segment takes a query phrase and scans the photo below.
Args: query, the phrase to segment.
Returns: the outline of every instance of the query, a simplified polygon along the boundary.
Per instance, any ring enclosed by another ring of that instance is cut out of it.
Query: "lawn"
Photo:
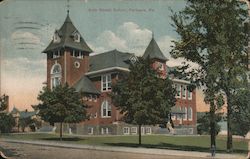
[[[166,149],[172,149],[179,150],[194,151],[209,152],[210,138],[209,136],[177,136],[155,135],[148,135],[146,136],[142,136],[142,143],[141,147],[155,148]],[[102,136],[76,137],[68,135],[64,135],[63,142],[79,144],[97,145],[120,146],[133,147],[137,147],[138,140],[138,136]],[[5,138],[11,139],[26,140],[41,140],[58,141],[59,139],[58,135],[54,134],[45,134],[34,133],[30,134],[2,134],[0,137]],[[247,142],[242,139],[234,139],[233,144],[235,153],[247,153]],[[226,152],[226,136],[217,136],[217,152]]]

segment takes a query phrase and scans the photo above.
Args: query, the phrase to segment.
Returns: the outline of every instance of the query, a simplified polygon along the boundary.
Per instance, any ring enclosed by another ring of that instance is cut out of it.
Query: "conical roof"
[[[70,48],[75,49],[77,50],[86,52],[91,53],[92,51],[80,34],[79,32],[73,24],[69,16],[69,14],[67,14],[67,16],[64,22],[64,23],[59,30],[56,30],[55,33],[57,33],[60,38],[60,40],[59,42],[55,42],[52,40],[48,46],[43,52],[46,53],[55,50],[59,48]],[[77,33],[80,35],[80,42],[78,42],[74,41],[74,34]]]
[[[142,57],[145,58],[147,58],[149,55],[149,58],[154,59],[158,59],[166,61],[168,60],[164,55],[160,49],[154,38],[152,36],[152,38],[144,53]]]
[[[100,94],[100,90],[99,92],[94,85],[90,80],[89,78],[84,75],[73,87],[75,88],[77,92],[89,93],[96,94]]]

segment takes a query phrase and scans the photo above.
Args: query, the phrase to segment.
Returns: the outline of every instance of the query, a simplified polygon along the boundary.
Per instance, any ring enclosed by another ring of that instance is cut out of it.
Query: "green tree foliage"
[[[45,87],[40,93],[38,96],[38,99],[41,103],[37,105],[35,109],[38,109],[39,111],[38,115],[41,116],[41,119],[52,124],[56,123],[60,123],[60,138],[62,141],[62,124],[65,123],[75,123],[80,122],[86,119],[87,119],[87,113],[86,109],[88,106],[84,104],[82,100],[81,99],[80,93],[76,92],[74,88],[69,87],[68,84],[66,84],[62,86],[61,85],[56,87],[51,90],[49,88]]]
[[[4,94],[1,98],[0,96],[0,111],[2,111],[6,109],[7,108],[7,104],[6,97]]]
[[[180,35],[179,41],[175,41],[173,50],[171,52],[172,56],[176,58],[181,57],[186,59],[199,65],[199,67],[185,72],[198,85],[204,85],[208,92],[211,92],[207,94],[219,94],[224,93],[227,105],[227,112],[228,132],[227,147],[228,151],[232,151],[232,133],[231,129],[232,111],[232,98],[235,93],[242,84],[247,75],[245,75],[246,69],[248,36],[248,25],[246,25],[248,16],[247,6],[238,0],[213,0],[209,1],[193,0],[187,0],[187,6],[181,11],[172,15],[173,25],[176,29],[176,32]],[[212,106],[212,112],[214,112],[214,106]],[[216,97],[215,98],[209,101],[214,101]],[[188,67],[187,63],[185,67]]]
[[[0,114],[0,132],[4,133],[8,133],[11,132],[12,129],[15,125],[15,120],[11,114],[1,113]]]
[[[152,60],[140,58],[135,64],[130,66],[130,73],[119,77],[121,79],[114,85],[112,87],[112,100],[113,102],[121,112],[124,116],[123,115],[123,120],[127,123],[134,124],[138,125],[139,133],[139,146],[141,143],[141,125],[152,125],[165,123],[169,115],[171,107],[175,105],[175,89],[173,89],[171,80],[159,78],[157,70],[152,68]]]
[[[40,122],[35,119],[30,118],[32,117],[28,117],[24,118],[20,118],[19,121],[19,126],[21,127],[22,131],[23,132],[24,132],[26,127],[28,127],[33,131],[35,131],[35,128],[39,126]]]
[[[210,112],[206,112],[204,115],[200,116],[197,120],[198,125],[197,128],[198,134],[203,135],[212,134],[210,133],[214,131],[211,131],[210,121],[214,119],[215,120],[215,134],[218,135],[218,132],[219,134],[221,128],[219,124],[218,126],[218,122],[220,122],[222,118],[220,113],[216,113],[215,116],[215,117],[211,117],[211,113]],[[212,119],[210,118],[214,118]]]
[[[233,134],[244,136],[250,131],[250,90],[248,89],[244,89],[246,90],[241,90],[237,92],[237,93],[233,99],[234,99],[232,103],[233,107],[232,119],[232,126]]]

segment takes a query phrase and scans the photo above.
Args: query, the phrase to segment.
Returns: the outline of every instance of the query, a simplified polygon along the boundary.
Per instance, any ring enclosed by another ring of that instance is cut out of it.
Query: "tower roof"
[[[73,24],[69,16],[69,14],[67,14],[67,16],[64,22],[64,23],[59,30],[56,30],[55,32],[58,36],[60,40],[58,42],[54,42],[53,39],[48,46],[43,52],[46,53],[54,50],[60,48],[70,48],[77,49],[77,50],[86,52],[91,53],[92,51],[80,34],[79,32]],[[78,42],[74,41],[74,34],[79,34],[80,36],[80,41]]]
[[[144,53],[142,57],[145,58],[147,58],[149,55],[149,58],[154,59],[159,59],[165,61],[167,61],[167,59],[162,52],[159,47],[154,38],[152,36],[152,38]]]

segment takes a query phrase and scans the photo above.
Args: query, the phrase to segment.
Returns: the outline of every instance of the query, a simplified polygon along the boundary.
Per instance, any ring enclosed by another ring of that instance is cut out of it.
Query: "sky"
[[[171,24],[171,12],[170,7],[174,11],[179,11],[185,7],[185,0],[68,0],[38,0],[4,0],[0,5],[0,51],[1,55],[0,60],[1,64],[0,75],[1,94],[5,93],[10,96],[10,110],[14,106],[22,110],[27,109],[31,110],[31,105],[38,104],[37,95],[44,85],[43,84],[46,80],[46,55],[42,53],[51,40],[55,29],[59,29],[63,23],[66,17],[68,8],[71,20],[92,50],[96,54],[115,49],[134,53],[139,56],[143,54],[147,46],[151,39],[153,33],[154,37],[163,53],[170,60],[166,63],[170,66],[175,66],[181,63],[182,59],[172,59],[169,53],[171,49],[172,40],[177,40],[178,36]]]

